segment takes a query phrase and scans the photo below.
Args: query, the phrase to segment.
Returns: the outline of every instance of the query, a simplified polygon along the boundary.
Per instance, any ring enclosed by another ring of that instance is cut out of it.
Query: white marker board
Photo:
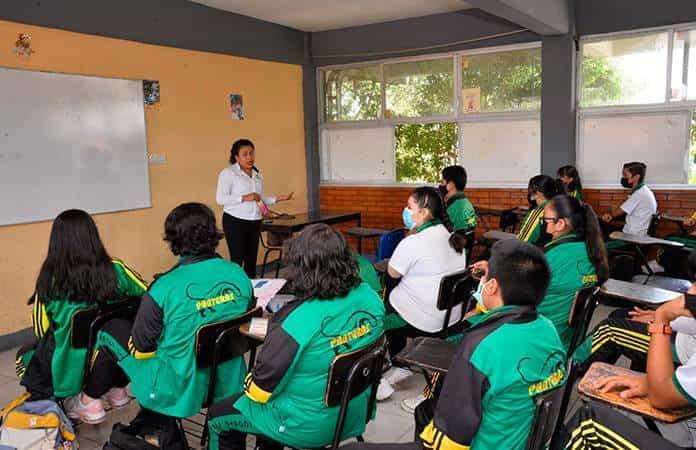
[[[349,128],[337,129],[326,129],[322,131],[322,179],[338,182],[395,182],[394,130],[392,126],[387,127],[364,128],[358,129]]]
[[[688,182],[688,154],[690,122],[690,111],[685,111],[653,113],[637,113],[608,116],[583,116],[579,122],[580,146],[578,150],[578,165],[584,185],[618,184],[621,176],[621,169],[624,163],[634,161],[646,162],[647,166],[647,184],[684,184]]]
[[[0,225],[49,220],[65,209],[77,208],[96,213],[151,207],[147,157],[147,148],[142,81],[116,79],[0,68],[0,206]]]
[[[540,121],[536,119],[523,119],[517,120],[475,121],[460,123],[460,162],[467,170],[471,186],[527,185],[529,178],[540,173],[541,155]]]

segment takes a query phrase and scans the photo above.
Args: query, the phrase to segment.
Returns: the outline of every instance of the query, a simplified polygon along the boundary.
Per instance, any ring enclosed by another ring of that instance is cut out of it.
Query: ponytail
[[[555,210],[558,218],[563,218],[568,220],[574,232],[585,241],[586,246],[589,259],[595,269],[599,284],[604,283],[609,277],[609,270],[608,259],[600,226],[598,219],[594,211],[590,205],[586,203],[582,203],[575,198],[564,194],[555,196],[551,200],[551,205]]]
[[[445,200],[441,193],[436,189],[432,187],[419,187],[411,195],[421,209],[428,209],[431,213],[434,219],[440,220],[445,227],[450,233],[449,244],[457,253],[462,254],[466,245],[466,238],[455,230],[450,218],[447,212]]]

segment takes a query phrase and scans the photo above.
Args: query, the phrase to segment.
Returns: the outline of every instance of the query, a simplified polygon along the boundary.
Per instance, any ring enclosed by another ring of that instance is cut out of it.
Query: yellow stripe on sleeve
[[[35,336],[39,339],[43,337],[48,330],[50,323],[46,311],[45,305],[38,298],[37,294],[34,299],[32,310],[32,325]]]
[[[136,284],[143,290],[147,290],[148,286],[144,281],[141,275],[135,271],[122,261],[115,258],[111,261],[116,264],[123,269],[127,276]]]
[[[156,355],[156,351],[148,352],[141,352],[136,349],[133,342],[132,337],[130,337],[128,343],[128,350],[131,355],[136,359],[141,360],[151,359]]]
[[[258,403],[267,403],[271,397],[271,393],[264,390],[254,383],[250,372],[245,379],[245,394],[252,400]]]

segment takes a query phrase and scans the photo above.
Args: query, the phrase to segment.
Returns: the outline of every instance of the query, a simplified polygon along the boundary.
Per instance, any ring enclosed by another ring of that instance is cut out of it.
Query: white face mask
[[[477,302],[483,312],[487,312],[489,310],[488,309],[485,305],[483,299],[483,292],[485,285],[488,281],[484,282],[482,278],[479,282],[476,292],[472,295]]]

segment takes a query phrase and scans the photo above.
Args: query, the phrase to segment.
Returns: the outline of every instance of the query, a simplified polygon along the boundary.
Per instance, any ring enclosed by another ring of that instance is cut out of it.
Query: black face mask
[[[444,198],[448,193],[446,185],[440,184],[437,189],[441,194]]]
[[[628,182],[628,178],[626,177],[622,177],[620,180],[621,185],[625,188],[632,188],[633,186]]]

